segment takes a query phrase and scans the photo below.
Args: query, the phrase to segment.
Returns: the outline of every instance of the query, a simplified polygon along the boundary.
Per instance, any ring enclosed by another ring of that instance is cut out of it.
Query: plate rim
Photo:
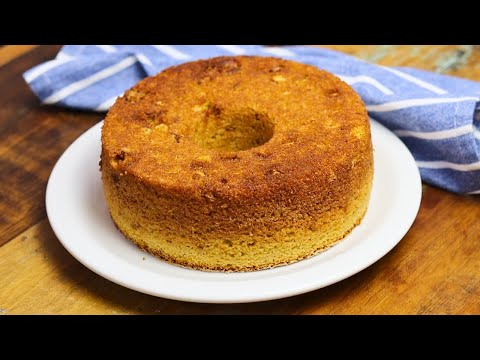
[[[80,145],[82,141],[103,126],[103,120],[92,126],[78,137],[61,155],[53,168],[48,180],[45,198],[47,215],[52,229],[59,241],[74,258],[89,269],[112,282],[136,291],[154,296],[183,301],[207,303],[243,303],[265,301],[289,297],[305,293],[329,286],[345,279],[367,268],[385,256],[400,242],[411,227],[416,218],[420,207],[422,196],[422,187],[420,174],[412,154],[401,140],[383,125],[372,119],[372,128],[378,128],[380,132],[394,138],[398,147],[402,148],[403,156],[406,156],[415,170],[412,174],[412,184],[416,183],[417,192],[413,196],[414,200],[408,212],[408,220],[404,220],[401,226],[395,228],[391,236],[399,239],[389,243],[374,256],[370,256],[368,260],[359,263],[341,276],[333,277],[326,281],[321,281],[321,284],[311,283],[303,286],[299,285],[292,287],[285,291],[278,291],[273,294],[266,293],[257,296],[250,294],[231,297],[210,297],[195,295],[183,295],[175,294],[175,291],[161,291],[125,281],[121,278],[112,276],[110,272],[97,264],[94,264],[76,251],[69,241],[66,241],[65,236],[55,220],[53,206],[54,189],[53,185],[64,160],[68,157],[75,147]],[[277,269],[290,267],[301,262],[262,271],[271,271]],[[190,271],[200,271],[198,270],[183,269]]]

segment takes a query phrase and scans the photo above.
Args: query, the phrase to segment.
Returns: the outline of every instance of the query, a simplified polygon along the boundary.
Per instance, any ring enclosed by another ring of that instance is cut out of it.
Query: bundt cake
[[[144,79],[117,100],[106,116],[102,130],[101,170],[105,196],[112,219],[122,233],[141,248],[169,262],[196,269],[216,271],[250,271],[288,264],[311,256],[331,246],[343,238],[362,220],[368,205],[373,174],[373,158],[370,128],[366,109],[358,94],[349,86],[334,75],[311,66],[278,58],[235,56],[196,61],[168,68],[155,76]]]

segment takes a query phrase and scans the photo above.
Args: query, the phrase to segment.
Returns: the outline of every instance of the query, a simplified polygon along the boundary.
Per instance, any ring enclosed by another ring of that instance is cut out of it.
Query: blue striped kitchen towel
[[[223,55],[248,55],[277,56],[310,64],[334,73],[355,88],[365,102],[370,116],[384,125],[401,138],[413,154],[424,181],[456,193],[467,194],[480,194],[480,83],[423,71],[411,68],[387,67],[372,64],[341,53],[325,49],[297,46],[281,47],[267,47],[252,45],[171,46],[167,45],[67,45],[62,48],[55,59],[37,66],[25,72],[24,78],[44,104],[53,104],[70,108],[105,111],[111,106],[117,97],[144,77],[156,74],[163,69],[187,61]]]

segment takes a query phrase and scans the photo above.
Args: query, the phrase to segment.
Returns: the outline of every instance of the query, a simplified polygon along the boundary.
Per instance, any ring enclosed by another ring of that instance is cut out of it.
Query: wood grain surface
[[[476,314],[480,313],[480,196],[458,196],[424,184],[421,208],[415,223],[402,241],[388,254],[372,266],[352,277],[323,289],[286,299],[250,304],[223,305],[188,303],[152,297],[121,287],[95,274],[76,261],[61,245],[51,230],[45,211],[45,189],[49,174],[61,154],[78,136],[101,119],[102,114],[66,110],[52,107],[41,106],[20,75],[32,66],[53,58],[61,46],[2,46],[0,50],[0,185],[0,314]],[[410,66],[480,81],[480,48],[471,45],[417,46],[374,45],[360,46],[327,46],[354,55],[366,60],[386,65]]]

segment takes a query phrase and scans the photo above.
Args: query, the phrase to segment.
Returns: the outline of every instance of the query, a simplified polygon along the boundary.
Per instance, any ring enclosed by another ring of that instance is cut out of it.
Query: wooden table
[[[480,314],[480,196],[457,196],[424,184],[421,209],[412,228],[398,246],[378,262],[356,275],[332,286],[309,293],[280,300],[249,304],[221,305],[187,303],[152,297],[119,286],[97,275],[79,263],[64,249],[51,230],[45,211],[45,188],[50,173],[59,156],[80,134],[103,118],[102,114],[73,111],[41,106],[21,77],[22,72],[35,65],[54,57],[60,46],[2,46],[0,53],[0,314],[238,314],[257,313],[280,314]],[[451,46],[330,46],[335,49],[381,64],[409,66],[480,80],[480,48],[473,46]]]

